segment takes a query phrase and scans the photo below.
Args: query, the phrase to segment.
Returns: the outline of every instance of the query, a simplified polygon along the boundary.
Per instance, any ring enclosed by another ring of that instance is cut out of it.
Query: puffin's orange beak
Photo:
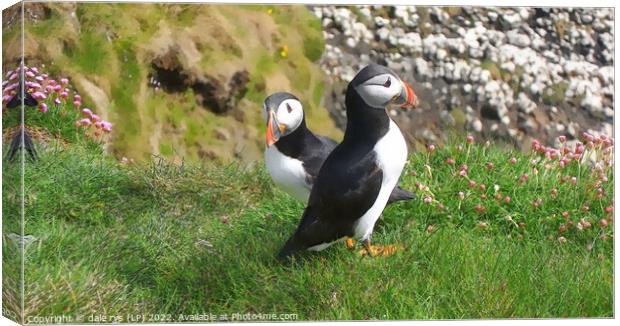
[[[417,97],[414,92],[412,88],[408,83],[404,82],[403,83],[403,90],[401,94],[401,100],[404,100],[404,102],[401,106],[402,109],[413,108],[416,106],[417,102]]]
[[[275,112],[269,108],[268,113],[268,118],[266,136],[266,143],[268,147],[272,146],[274,144],[278,141],[281,136],[282,132],[281,127],[278,122],[275,116]]]

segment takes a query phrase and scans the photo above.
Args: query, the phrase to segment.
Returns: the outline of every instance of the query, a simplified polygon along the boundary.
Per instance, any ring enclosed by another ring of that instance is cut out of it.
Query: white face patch
[[[379,108],[385,108],[395,97],[400,95],[402,90],[403,85],[399,78],[389,74],[383,74],[376,76],[359,85],[355,88],[359,95],[361,96],[365,103],[372,107]]]
[[[287,99],[281,103],[276,110],[276,117],[279,123],[285,125],[286,129],[282,135],[283,136],[287,135],[297,129],[301,123],[303,119],[304,114],[302,104],[298,101],[294,99]]]

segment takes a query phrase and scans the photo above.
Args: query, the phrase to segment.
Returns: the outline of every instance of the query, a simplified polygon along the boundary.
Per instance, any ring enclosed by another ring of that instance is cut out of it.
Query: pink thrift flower
[[[52,79],[50,79],[49,81],[48,79],[48,84],[51,85],[55,86],[57,84],[56,80]]]
[[[506,196],[505,198],[504,196],[504,202],[507,204],[511,202],[511,198],[510,196]]]
[[[2,99],[3,103],[7,103],[14,97],[11,95],[3,95]]]
[[[103,125],[103,122],[99,121],[96,121],[94,124],[94,125],[97,129],[101,129]]]
[[[585,148],[582,144],[578,144],[575,148],[575,151],[574,151],[576,154],[580,154],[584,152]]]
[[[521,175],[519,179],[519,180],[521,183],[525,183],[529,178],[529,176],[526,172],[525,174]]]
[[[603,229],[604,228],[608,226],[608,223],[606,219],[600,219],[598,223],[599,223],[599,227],[600,225]]]
[[[105,121],[103,121],[102,126],[102,130],[105,132],[109,132],[107,133],[111,132],[112,128],[112,123]]]
[[[485,222],[479,222],[478,225],[479,228],[482,229],[486,229],[488,226],[489,225]]]
[[[460,200],[464,200],[465,196],[464,192],[459,192],[458,195],[460,199]]]
[[[81,96],[79,94],[75,94],[74,96],[74,100],[77,101],[81,101]]]
[[[594,136],[586,132],[583,132],[582,134],[582,138],[585,142],[592,141],[594,140]]]
[[[29,88],[35,89],[37,88],[41,88],[41,85],[37,82],[32,82],[26,81],[28,82],[25,82],[26,87]]]
[[[486,163],[486,167],[489,171],[490,170],[494,169],[494,163],[490,162],[488,162]]]
[[[455,160],[452,158],[448,158],[446,161],[446,163],[450,165],[454,165],[455,164]]]
[[[60,80],[61,84],[65,85],[69,83],[69,80],[66,78],[61,78]]]
[[[460,152],[463,150],[463,146],[460,144],[459,143],[456,147],[456,150]]]
[[[40,83],[44,81],[44,77],[40,76],[36,76],[35,79],[35,80]]]
[[[460,170],[459,172],[459,176],[463,177],[467,176],[467,171],[465,170]]]
[[[558,191],[556,188],[552,188],[554,189],[551,189],[551,197],[555,199],[557,197]]]
[[[474,209],[479,213],[482,214],[486,212],[486,208],[483,206],[479,204],[477,205],[476,205]]]
[[[428,196],[427,195],[424,199],[424,203],[428,204],[432,203],[432,197]]]
[[[567,239],[565,237],[561,236],[557,238],[558,242],[562,243],[562,244],[567,242]]]
[[[35,74],[34,73],[30,71],[26,71],[25,74],[26,77],[31,78],[35,77]]]
[[[62,86],[60,85],[55,85],[53,89],[55,90],[53,91],[60,92],[62,90]]]
[[[517,159],[514,157],[512,157],[509,161],[509,163],[513,165],[517,163]]]
[[[45,99],[48,97],[42,92],[37,92],[39,91],[32,93],[32,97],[38,100]]]
[[[577,178],[573,176],[572,178],[571,176],[571,182],[574,186],[577,182]]]
[[[81,110],[81,111],[84,116],[89,118],[92,117],[93,113],[89,108],[85,108]]]
[[[83,126],[90,126],[92,124],[91,120],[87,118],[82,118],[84,119],[79,120],[79,124]]]
[[[55,98],[57,99],[54,99],[54,103],[57,105],[60,105],[61,103],[61,102],[59,98]]]
[[[17,88],[19,84],[17,83],[13,83],[11,84],[3,90],[6,92],[7,91],[13,90]]]
[[[74,101],[73,104],[76,108],[79,108],[81,106],[81,102],[79,101]]]
[[[476,186],[476,182],[473,180],[469,180],[469,187],[472,188]]]
[[[98,115],[94,114],[92,114],[91,117],[92,120],[95,121],[101,121],[101,119]]]
[[[466,138],[466,142],[469,144],[473,144],[474,140],[474,139],[473,135],[468,135]]]
[[[566,142],[566,136],[562,135],[558,137],[559,142],[562,143]]]
[[[66,99],[68,97],[68,93],[64,91],[62,92],[61,92],[59,96],[64,99]]]
[[[48,111],[48,107],[47,104],[42,102],[43,103],[40,103],[38,107],[40,112],[45,113]]]
[[[429,146],[428,144],[427,151],[430,153],[434,152],[436,148],[435,149],[435,145],[431,144]]]
[[[564,211],[563,213],[562,211],[562,216],[563,218],[568,219],[570,214],[569,213],[568,211]]]
[[[481,191],[485,191],[486,190],[486,186],[485,184],[481,184],[480,183],[479,188]]]

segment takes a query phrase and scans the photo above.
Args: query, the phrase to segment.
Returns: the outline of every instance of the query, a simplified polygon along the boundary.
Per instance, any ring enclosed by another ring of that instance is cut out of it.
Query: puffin
[[[272,179],[279,188],[303,203],[307,203],[312,187],[323,163],[331,152],[337,146],[337,142],[327,137],[315,134],[307,128],[302,102],[294,95],[287,92],[277,92],[266,97],[263,103],[263,118],[267,124],[266,143],[264,154],[265,164]],[[408,200],[415,198],[414,194],[396,186],[389,197],[388,203],[399,201]]]
[[[289,259],[303,250],[321,251],[342,238],[354,238],[362,242],[364,247],[362,254],[367,254],[371,256],[388,255],[396,251],[396,245],[384,246],[372,245],[370,238],[375,224],[381,214],[398,182],[407,158],[407,145],[400,130],[387,113],[387,106],[397,105],[404,109],[415,106],[417,98],[412,88],[387,67],[376,64],[370,64],[359,71],[348,85],[345,98],[347,122],[343,141],[334,148],[323,163],[315,179],[307,204],[297,228],[281,249],[278,255],[279,259]],[[270,129],[278,127],[275,123]]]

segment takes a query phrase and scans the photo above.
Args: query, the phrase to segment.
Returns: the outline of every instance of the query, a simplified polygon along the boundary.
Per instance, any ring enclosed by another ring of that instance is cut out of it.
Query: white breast
[[[302,202],[307,203],[311,188],[311,185],[306,184],[306,173],[303,167],[303,162],[299,160],[287,156],[278,151],[275,145],[265,148],[265,161],[267,169],[274,183],[281,189]]]
[[[405,164],[407,156],[407,146],[404,138],[398,126],[390,119],[389,130],[377,143],[374,148],[377,158],[377,163],[382,170],[383,176],[380,192],[371,208],[357,221],[354,227],[354,232],[357,239],[364,240],[369,239],[375,224],[386,205],[390,195],[397,183]]]

